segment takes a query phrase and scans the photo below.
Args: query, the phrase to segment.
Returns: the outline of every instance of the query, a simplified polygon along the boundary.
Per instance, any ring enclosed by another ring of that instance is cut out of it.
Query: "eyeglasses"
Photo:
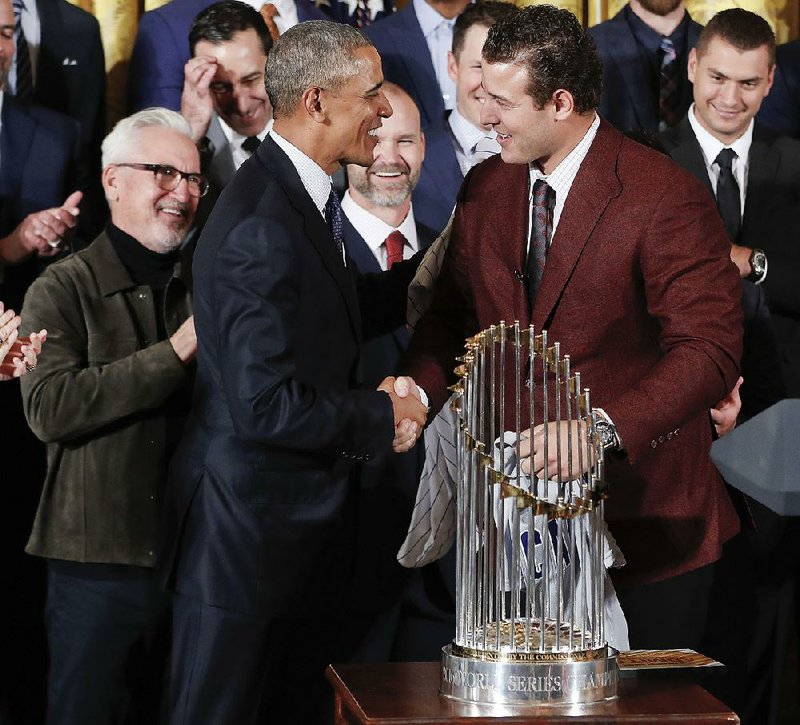
[[[187,181],[188,190],[190,195],[197,198],[205,196],[209,189],[209,182],[202,175],[181,171],[169,165],[141,163],[117,163],[116,166],[151,172],[154,174],[157,185],[164,191],[172,191],[176,189],[183,178]]]

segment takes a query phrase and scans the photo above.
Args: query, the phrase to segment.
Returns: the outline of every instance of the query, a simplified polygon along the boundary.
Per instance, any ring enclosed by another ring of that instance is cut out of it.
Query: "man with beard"
[[[421,444],[403,455],[381,455],[361,467],[356,572],[352,609],[357,626],[368,622],[369,636],[361,629],[353,633],[362,643],[353,658],[368,661],[397,660],[421,662],[437,658],[440,647],[452,637],[454,602],[443,582],[439,565],[411,571],[399,567],[396,557],[410,520],[424,454]],[[421,131],[419,111],[410,96],[398,86],[387,82],[382,88],[394,111],[378,130],[373,164],[367,168],[351,164],[346,167],[350,186],[343,199],[344,235],[348,258],[359,273],[379,272],[429,246],[436,233],[415,220],[411,196],[420,178],[427,142]],[[388,375],[395,375],[410,335],[403,324],[394,330],[364,343],[359,364],[360,383],[374,388]],[[454,579],[454,565],[447,580]],[[436,591],[440,596],[425,596]]]
[[[146,651],[167,612],[167,601],[155,573],[156,532],[167,467],[188,409],[196,344],[189,289],[189,263],[178,250],[191,226],[199,198],[207,190],[187,121],[171,110],[149,109],[121,121],[102,143],[102,184],[111,209],[111,222],[89,247],[46,269],[30,287],[23,309],[24,325],[31,329],[48,328],[48,349],[35,370],[23,378],[22,393],[26,416],[34,433],[48,445],[48,469],[27,552],[47,559],[48,587],[45,617],[50,651],[47,723],[79,724],[118,722],[125,702],[139,710],[140,722],[157,722],[157,702],[165,661],[164,647]],[[133,651],[153,655],[131,664]]]
[[[638,131],[652,133],[674,126],[683,117],[692,101],[692,88],[687,79],[687,63],[689,51],[695,46],[702,28],[689,15],[684,6],[684,0],[631,0],[616,16],[589,29],[603,62],[603,90],[598,113],[621,131]]]

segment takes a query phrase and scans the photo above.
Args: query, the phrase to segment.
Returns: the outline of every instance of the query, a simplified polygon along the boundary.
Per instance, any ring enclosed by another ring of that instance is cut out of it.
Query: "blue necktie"
[[[680,102],[678,79],[678,71],[677,52],[673,42],[668,38],[662,38],[660,48],[662,55],[660,70],[659,109],[659,131],[675,125],[682,117],[679,106]]]
[[[15,35],[16,51],[15,55],[16,61],[16,70],[15,97],[24,102],[30,102],[33,98],[33,77],[29,49],[22,27],[21,16],[24,5],[24,0],[12,0],[16,24]]]
[[[328,200],[325,206],[325,216],[329,226],[340,255],[343,255],[343,226],[341,205],[338,197],[332,186]]]

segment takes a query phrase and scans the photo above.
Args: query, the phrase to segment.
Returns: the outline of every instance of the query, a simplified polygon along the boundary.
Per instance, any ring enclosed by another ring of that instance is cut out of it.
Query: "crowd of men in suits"
[[[4,481],[2,541],[4,596],[0,640],[0,724],[326,722],[332,713],[322,672],[328,661],[433,660],[454,632],[455,553],[418,570],[403,570],[395,560],[409,523],[423,458],[422,427],[445,404],[463,339],[505,318],[551,331],[592,389],[595,423],[607,449],[610,527],[628,563],[612,573],[634,648],[690,647],[723,660],[728,673],[709,687],[749,723],[776,722],[779,675],[797,566],[794,526],[726,485],[707,456],[712,439],[785,397],[800,397],[800,258],[793,239],[800,220],[800,40],[777,48],[767,21],[745,10],[722,11],[703,29],[677,0],[632,0],[614,17],[586,31],[569,11],[486,0],[410,0],[396,12],[390,0],[318,3],[307,0],[173,0],[141,17],[129,71],[130,115],[105,136],[103,49],[96,20],[64,0],[0,0],[0,300],[0,353],[17,346],[0,374],[4,418],[3,455],[26,463],[22,481]],[[540,431],[527,432],[520,453],[536,472],[544,466]],[[416,302],[413,335],[407,323],[407,290],[419,269],[429,288]],[[19,333],[48,330],[20,349]]]

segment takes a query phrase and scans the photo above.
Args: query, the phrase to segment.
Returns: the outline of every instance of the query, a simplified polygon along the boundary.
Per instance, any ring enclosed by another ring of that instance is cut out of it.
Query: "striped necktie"
[[[23,31],[21,18],[24,7],[24,0],[12,0],[16,23],[15,36],[16,51],[15,55],[16,69],[16,79],[14,91],[16,98],[24,102],[32,102],[34,89],[32,69],[28,45]]]
[[[680,102],[677,53],[673,42],[668,38],[662,38],[660,48],[662,55],[660,70],[659,109],[659,131],[675,125],[680,119],[682,115],[679,108]]]

